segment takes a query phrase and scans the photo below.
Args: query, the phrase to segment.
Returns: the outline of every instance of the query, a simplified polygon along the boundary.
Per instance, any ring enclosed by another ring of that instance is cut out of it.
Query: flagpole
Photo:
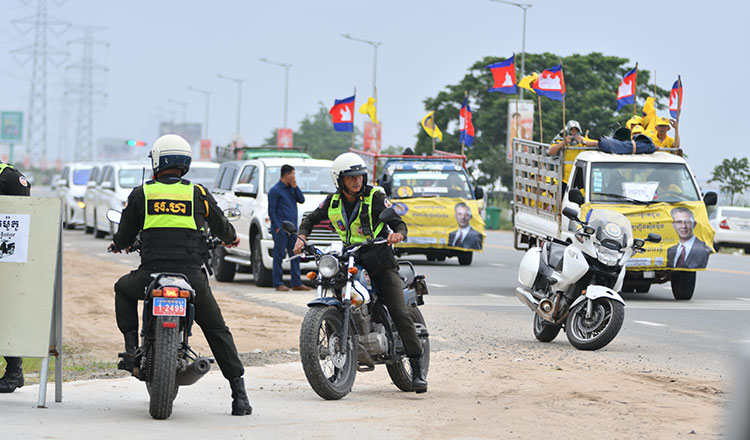
[[[542,112],[541,97],[538,93],[537,95],[538,99],[540,128],[540,143],[543,143],[543,133]]]
[[[563,129],[565,128],[566,120],[566,97],[567,96],[563,95],[562,102],[562,113],[563,125]],[[560,69],[562,77],[564,78],[564,74],[563,63],[562,59],[559,59],[561,68]],[[565,142],[564,145],[565,147]]]
[[[433,131],[431,136],[432,138],[432,150],[431,155],[434,155],[436,141],[435,140],[435,134],[437,127],[436,121],[435,119],[436,115],[436,111],[437,110],[433,109],[432,126]]]
[[[461,153],[462,157],[464,155],[465,147],[465,141],[467,126],[466,127],[466,122],[464,119],[464,127],[462,127],[464,130],[464,135],[461,139]],[[468,90],[465,90],[465,100],[468,107]]]
[[[637,92],[637,79],[638,67],[638,63],[636,63],[635,70],[634,87],[633,108],[633,116],[637,115],[636,114],[636,110]]]
[[[352,121],[351,148],[354,149],[355,145],[355,135],[354,117],[355,112],[354,109],[356,107],[356,103],[352,108],[353,109],[352,114]],[[356,86],[354,86],[354,94],[353,92],[354,98],[355,103],[356,101]]]
[[[654,99],[656,103],[657,98],[656,81],[656,70],[653,71],[654,79]]]
[[[681,114],[681,110],[682,90],[682,84],[680,75],[678,75],[678,88],[679,86],[678,95],[678,104],[677,121],[679,121],[679,118]]]

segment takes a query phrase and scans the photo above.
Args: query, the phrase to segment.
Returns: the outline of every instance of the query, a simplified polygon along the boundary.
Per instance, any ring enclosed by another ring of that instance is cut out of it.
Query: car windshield
[[[295,166],[295,176],[298,188],[304,193],[321,194],[333,193],[336,191],[331,178],[330,167]],[[266,167],[265,184],[265,191],[266,193],[279,181],[281,166],[271,166]]]
[[[429,197],[435,196],[454,197],[468,199],[473,199],[469,186],[466,175],[462,170],[394,170],[392,177],[392,198]]]
[[[193,183],[197,183],[202,185],[208,189],[208,190],[212,190],[219,168],[217,167],[191,167],[189,171],[183,177]]]
[[[684,164],[676,163],[593,163],[591,170],[591,202],[623,203],[623,198],[633,199],[642,202],[671,202],[694,201],[699,200],[698,192],[687,168]]]
[[[87,169],[78,169],[73,172],[73,184],[78,185],[84,185],[88,182],[91,172],[91,168]]]
[[[144,177],[143,169],[124,169],[119,171],[118,175],[119,185],[122,188],[133,188],[139,185],[141,185]]]

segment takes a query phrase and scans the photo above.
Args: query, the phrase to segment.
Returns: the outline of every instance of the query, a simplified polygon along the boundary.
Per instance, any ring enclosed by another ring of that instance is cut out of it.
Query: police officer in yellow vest
[[[0,162],[0,196],[30,196],[30,185],[23,174],[16,169],[11,165]],[[24,385],[24,378],[22,368],[22,358],[18,357],[5,357],[6,363],[6,367],[4,375],[0,380],[0,393],[10,393]]]
[[[412,369],[412,387],[418,393],[426,392],[427,388],[422,362],[422,347],[416,332],[413,321],[406,307],[402,289],[402,283],[398,273],[398,264],[390,245],[403,241],[407,234],[407,225],[399,218],[387,223],[393,232],[388,234],[388,228],[381,224],[373,229],[373,223],[384,209],[391,206],[382,188],[367,186],[367,169],[363,160],[355,153],[344,153],[336,158],[332,166],[331,176],[338,192],[328,196],[320,206],[301,221],[298,235],[305,240],[315,225],[324,220],[328,219],[345,244],[359,243],[373,237],[387,238],[388,244],[369,246],[361,251],[357,261],[367,270],[379,296],[383,300],[391,315],[404,344],[404,348]],[[303,240],[297,240],[293,251],[297,254],[303,251]]]
[[[117,324],[125,339],[125,349],[117,368],[132,371],[139,361],[134,354],[138,347],[138,300],[144,300],[144,290],[152,279],[150,275],[155,272],[176,272],[185,274],[195,291],[195,322],[200,326],[224,376],[229,380],[232,393],[232,415],[249,415],[252,411],[244,385],[244,369],[231,334],[210,289],[206,272],[202,268],[207,250],[201,231],[206,225],[230,248],[240,243],[234,230],[211,195],[201,186],[180,178],[189,170],[193,152],[187,141],[180,136],[169,134],[158,138],[151,151],[154,179],[133,189],[123,210],[119,228],[110,246],[112,252],[128,251],[139,233],[141,238],[141,264],[139,268],[120,278],[114,286]]]

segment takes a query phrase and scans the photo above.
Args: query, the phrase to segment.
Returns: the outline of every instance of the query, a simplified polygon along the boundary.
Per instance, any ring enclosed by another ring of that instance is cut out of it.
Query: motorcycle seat
[[[415,271],[411,262],[405,261],[399,261],[399,267],[398,271],[399,277],[403,283],[403,287],[408,287],[412,285],[416,276]]]

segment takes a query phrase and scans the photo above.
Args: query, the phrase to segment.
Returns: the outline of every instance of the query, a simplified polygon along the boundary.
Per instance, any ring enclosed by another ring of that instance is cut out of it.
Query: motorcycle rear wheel
[[[350,325],[346,347],[346,352],[340,353],[340,337],[343,326],[343,313],[337,308],[333,306],[327,307],[313,307],[309,309],[302,323],[300,334],[300,358],[308,382],[316,393],[321,397],[327,400],[338,400],[345,396],[351,391],[356,375],[357,358],[356,345],[352,343],[355,336],[353,329]]]
[[[153,369],[152,375],[147,385],[150,396],[150,403],[149,412],[154,419],[166,419],[171,415],[173,407],[173,401],[177,393],[176,377],[178,366],[179,332],[179,328],[164,328],[162,323],[173,323],[178,324],[179,317],[155,317],[154,327],[153,360],[151,364]]]
[[[409,360],[405,355],[398,362],[386,365],[390,377],[396,387],[405,392],[410,392],[414,391],[411,381],[412,375],[411,367]],[[429,336],[425,338],[421,338],[423,352],[422,363],[425,379],[429,371],[430,349]],[[417,307],[407,307],[414,323],[419,324],[426,329],[425,321],[423,316]],[[416,331],[419,335],[419,330]]]
[[[561,326],[556,325],[544,320],[538,313],[534,313],[533,331],[536,338],[538,340],[545,343],[553,341],[557,336],[561,330]]]
[[[612,341],[619,332],[624,320],[624,304],[604,297],[593,300],[592,316],[587,319],[586,314],[588,300],[584,300],[571,310],[566,321],[566,333],[571,345],[580,350],[597,350],[605,346]]]

